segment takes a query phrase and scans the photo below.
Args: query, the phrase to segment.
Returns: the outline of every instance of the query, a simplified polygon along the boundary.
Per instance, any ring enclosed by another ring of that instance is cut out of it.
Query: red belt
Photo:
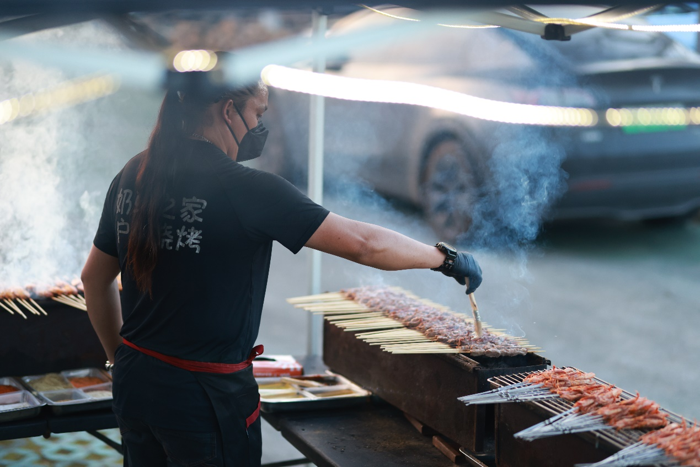
[[[155,351],[144,348],[130,342],[123,337],[123,343],[128,346],[138,351],[172,365],[189,371],[225,374],[235,373],[248,367],[252,364],[253,359],[263,354],[264,346],[260,345],[254,347],[247,359],[243,362],[235,364],[217,363],[203,362],[183,359],[165,355]]]
[[[217,363],[203,362],[183,359],[165,355],[161,353],[141,347],[128,341],[127,339],[123,338],[123,343],[128,346],[138,351],[179,368],[190,371],[224,374],[234,373],[249,367],[257,356],[262,355],[264,351],[264,345],[255,346],[251,351],[247,359],[243,362],[235,364]],[[260,399],[257,408],[246,420],[246,429],[259,417],[260,405]]]

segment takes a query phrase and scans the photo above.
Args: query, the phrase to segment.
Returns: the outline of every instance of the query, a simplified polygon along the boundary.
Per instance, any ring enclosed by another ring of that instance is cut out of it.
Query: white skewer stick
[[[62,298],[63,297],[66,299],[76,303],[82,304],[78,298],[74,295],[62,294]]]
[[[79,304],[74,301],[63,298],[63,296],[58,296],[60,297],[52,297],[53,300],[78,309],[85,311],[87,311],[86,307],[80,304]]]
[[[0,306],[6,310],[11,314],[14,315],[14,311],[6,306],[2,303],[0,301]]]
[[[47,312],[31,298],[29,299],[33,305],[45,315],[47,316]]]
[[[21,299],[18,298],[17,301],[33,314],[40,316],[41,314],[35,309],[27,302],[25,300]]]
[[[19,314],[25,319],[27,319],[27,316],[23,313],[19,307],[10,300],[6,299],[4,300],[6,304]]]

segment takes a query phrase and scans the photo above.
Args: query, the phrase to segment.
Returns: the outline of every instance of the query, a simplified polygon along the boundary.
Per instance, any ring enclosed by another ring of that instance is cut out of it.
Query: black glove
[[[472,254],[465,252],[457,252],[453,267],[448,270],[443,267],[435,269],[447,276],[455,279],[460,285],[466,285],[465,278],[469,279],[469,285],[466,291],[467,295],[473,293],[479,286],[482,282],[482,270]]]

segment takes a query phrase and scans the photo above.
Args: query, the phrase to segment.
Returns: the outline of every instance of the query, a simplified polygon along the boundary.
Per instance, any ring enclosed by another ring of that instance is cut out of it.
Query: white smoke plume
[[[78,275],[86,258],[100,217],[103,201],[110,181],[125,162],[145,146],[146,137],[152,125],[156,108],[142,103],[138,109],[131,109],[138,97],[127,90],[99,100],[14,120],[0,127],[0,287],[21,286],[31,283],[40,284],[59,279],[69,279]],[[0,101],[51,87],[77,77],[68,71],[44,67],[34,63],[15,60],[0,62]],[[118,34],[99,22],[90,22],[67,27],[48,30],[12,39],[40,44],[45,42],[111,49],[125,48]],[[129,119],[129,113],[136,111],[148,117]],[[148,122],[141,128],[138,124]]]

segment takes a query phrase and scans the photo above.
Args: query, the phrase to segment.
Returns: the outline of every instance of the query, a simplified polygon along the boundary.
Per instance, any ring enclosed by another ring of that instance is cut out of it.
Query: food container
[[[64,371],[53,378],[57,385],[63,384],[68,388],[46,391],[37,390],[36,383],[40,378],[44,378],[47,375],[28,376],[22,378],[22,382],[32,393],[36,397],[47,405],[53,413],[57,415],[109,408],[112,404],[112,383],[106,373],[94,368]],[[87,377],[99,379],[103,383],[83,387],[79,389],[72,386],[68,378],[85,378]]]
[[[0,378],[0,386],[9,386],[13,387],[17,390],[15,391],[8,392],[4,393],[1,393],[0,395],[9,394],[15,392],[24,390],[20,382],[19,382],[13,378],[9,377],[2,377],[4,378]]]
[[[58,373],[49,373],[51,374],[28,376],[22,377],[21,380],[32,392],[36,394],[42,392],[49,391],[53,391],[65,389],[73,389],[73,387],[66,378]],[[51,375],[52,381],[56,383],[49,390],[45,385],[47,376]]]
[[[41,392],[40,395],[45,399],[48,404],[57,406],[60,405],[66,405],[79,403],[88,401],[89,397],[79,390],[73,389],[71,390],[64,390]]]
[[[329,372],[325,374],[302,376],[258,379],[262,410],[266,412],[281,412],[336,408],[361,405],[366,404],[369,400],[371,393],[363,389],[342,376]]]
[[[98,385],[87,388],[82,389],[82,392],[89,397],[94,400],[103,400],[107,399],[111,400],[113,396],[112,395],[112,383],[106,383],[104,384]]]
[[[85,368],[81,369],[71,370],[61,372],[60,374],[67,379],[70,384],[77,389],[81,389],[111,382],[111,380],[106,372],[95,368]],[[88,379],[96,381],[92,384],[80,384],[87,382]]]
[[[29,392],[25,390],[18,390],[20,391],[0,395],[0,422],[8,422],[33,417],[39,415],[41,408],[45,404]]]
[[[266,355],[257,357],[252,361],[253,369],[253,374],[255,378],[271,377],[294,376],[301,376],[303,373],[303,367],[292,355]]]

